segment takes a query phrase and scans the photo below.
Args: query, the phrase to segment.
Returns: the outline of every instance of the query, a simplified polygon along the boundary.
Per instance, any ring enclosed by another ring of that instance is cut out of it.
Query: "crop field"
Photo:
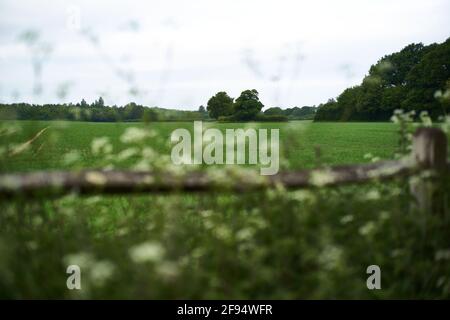
[[[288,191],[281,187],[260,191],[236,194],[224,192],[189,194],[180,193],[101,196],[80,196],[74,193],[58,198],[0,198],[0,298],[54,298],[223,299],[408,298],[450,298],[449,249],[450,216],[426,215],[408,209],[411,202],[407,181],[397,180],[388,183],[376,182],[365,185]],[[14,121],[1,122],[1,172],[53,169],[120,168],[158,170],[174,169],[170,162],[170,134],[175,128],[192,128],[192,123],[173,122],[152,124]],[[223,130],[227,128],[255,127],[280,129],[281,169],[300,169],[335,164],[362,163],[378,159],[393,159],[398,149],[398,126],[389,123],[316,123],[300,122],[243,124],[227,123],[203,123]],[[366,267],[378,264],[382,271],[382,290],[368,290]],[[81,290],[67,290],[67,265],[78,265],[81,269]],[[139,143],[130,141],[133,126],[142,129]]]
[[[120,138],[126,129],[132,127],[145,128],[152,131],[153,135],[145,139],[142,143],[154,149],[158,154],[169,156],[171,151],[170,136],[171,132],[178,128],[186,128],[192,132],[193,122],[158,122],[146,125],[129,123],[110,123],[39,121],[2,121],[3,125],[19,131],[12,135],[0,135],[0,145],[13,144],[20,144],[31,139],[42,129],[49,128],[34,141],[27,150],[9,159],[4,159],[1,163],[0,171],[26,171],[44,169],[64,169],[68,165],[64,160],[64,155],[72,151],[78,152],[80,158],[77,166],[85,168],[92,168],[98,166],[102,156],[93,154],[91,144],[94,138],[105,137],[109,139],[115,153],[122,151],[131,145],[121,142]],[[396,151],[398,139],[396,126],[391,123],[314,123],[307,121],[294,121],[287,123],[257,123],[253,124],[225,123],[204,123],[204,127],[216,127],[220,129],[255,128],[280,129],[280,153],[285,165],[295,169],[312,168],[320,164],[330,165],[368,162],[372,159],[369,155],[383,159],[392,159]],[[132,160],[121,162],[118,167],[127,168],[132,167]]]

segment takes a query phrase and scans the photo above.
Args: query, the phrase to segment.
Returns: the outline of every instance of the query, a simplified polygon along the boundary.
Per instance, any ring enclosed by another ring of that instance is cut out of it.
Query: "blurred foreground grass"
[[[80,197],[75,194],[56,199],[0,199],[0,298],[218,298],[286,299],[311,298],[450,298],[450,220],[448,194],[446,212],[441,215],[408,211],[411,200],[405,180],[388,183],[325,189],[286,191],[281,188],[244,194],[230,194],[226,193]],[[1,171],[66,168],[113,167],[137,168],[148,162],[158,169],[170,168],[164,158],[171,154],[167,140],[172,130],[189,124],[172,123],[136,126],[149,132],[139,143],[127,143],[123,136],[136,131],[126,131],[132,124],[62,123],[51,122],[3,122]],[[290,168],[314,167],[318,164],[357,163],[368,161],[373,157],[392,158],[396,149],[396,127],[392,124],[366,124],[362,123],[328,124],[294,122],[286,124],[261,124],[256,126],[281,127],[283,166]],[[69,264],[81,265],[82,290],[68,290],[66,269]],[[366,286],[366,267],[375,264],[381,267],[381,290],[368,290]],[[51,127],[24,151],[11,157],[11,152],[46,126]],[[447,181],[442,190],[447,193],[450,185]],[[242,124],[219,124],[228,128]]]

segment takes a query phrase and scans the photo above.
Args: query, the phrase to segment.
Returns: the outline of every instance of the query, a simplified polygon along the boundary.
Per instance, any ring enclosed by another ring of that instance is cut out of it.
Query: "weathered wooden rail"
[[[204,192],[222,190],[238,192],[262,189],[278,185],[282,185],[288,189],[335,186],[372,181],[382,181],[411,175],[427,169],[439,174],[448,170],[447,155],[447,141],[446,136],[441,130],[434,128],[419,128],[413,136],[413,150],[411,155],[400,160],[382,161],[374,163],[344,166],[337,166],[310,170],[282,172],[272,176],[255,176],[224,174],[220,179],[206,172],[193,172],[180,176],[168,174],[119,170],[111,171],[92,170],[78,171],[46,171],[27,173],[8,173],[0,175],[0,196],[4,197],[25,196],[29,197],[38,196],[60,195],[71,192],[76,192],[80,194],[107,194],[122,193],[167,192],[179,191],[186,192]],[[424,184],[413,186],[412,191],[416,196],[421,206],[426,206],[430,186]]]

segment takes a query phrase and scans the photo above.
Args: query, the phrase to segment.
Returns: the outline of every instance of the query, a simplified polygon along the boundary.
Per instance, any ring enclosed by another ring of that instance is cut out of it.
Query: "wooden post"
[[[445,173],[447,166],[447,139],[445,134],[442,130],[435,128],[418,128],[413,136],[413,147],[412,154],[413,160],[422,171],[423,173],[418,180],[411,182],[411,191],[416,201],[413,208],[425,212],[435,212],[440,205],[439,200],[435,196],[439,188],[439,180]],[[431,174],[430,178],[426,177],[428,173]]]

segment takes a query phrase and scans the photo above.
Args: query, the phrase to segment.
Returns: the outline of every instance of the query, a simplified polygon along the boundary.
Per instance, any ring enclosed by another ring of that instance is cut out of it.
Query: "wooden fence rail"
[[[416,131],[413,140],[413,151],[411,155],[400,160],[382,161],[375,163],[332,167],[309,170],[281,172],[274,176],[245,175],[233,175],[228,173],[219,178],[206,172],[192,172],[182,176],[176,176],[168,174],[119,170],[107,171],[95,170],[73,171],[41,171],[29,173],[12,173],[0,174],[0,197],[24,196],[28,197],[39,196],[60,195],[71,192],[76,192],[82,194],[97,194],[160,192],[171,192],[175,191],[190,192],[205,192],[219,190],[226,190],[238,192],[263,189],[280,184],[289,189],[334,186],[353,183],[362,183],[370,181],[385,180],[403,177],[428,169],[441,172],[448,169],[447,158],[447,142],[445,134],[440,129],[430,128],[421,128]],[[425,207],[430,190],[429,186],[422,185],[416,186],[412,190],[421,205]]]

